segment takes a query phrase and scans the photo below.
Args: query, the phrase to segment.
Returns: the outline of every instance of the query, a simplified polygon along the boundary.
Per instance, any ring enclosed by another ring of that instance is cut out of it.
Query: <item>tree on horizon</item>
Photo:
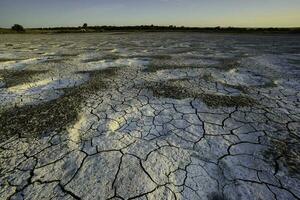
[[[25,30],[23,26],[18,24],[14,24],[11,29],[18,32],[25,32]]]

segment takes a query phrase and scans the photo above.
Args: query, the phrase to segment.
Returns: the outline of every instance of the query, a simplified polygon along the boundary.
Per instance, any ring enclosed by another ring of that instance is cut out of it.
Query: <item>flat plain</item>
[[[63,200],[80,199],[121,199],[160,200],[164,199],[193,200],[252,200],[264,199],[287,200],[300,199],[300,37],[296,35],[212,34],[187,33],[86,33],[88,34],[0,35],[0,199],[59,199]]]

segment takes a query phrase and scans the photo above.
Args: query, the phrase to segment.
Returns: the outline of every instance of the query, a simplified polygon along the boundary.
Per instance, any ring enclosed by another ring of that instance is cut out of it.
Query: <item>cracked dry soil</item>
[[[154,33],[104,34],[19,35],[1,35],[0,42],[0,199],[16,200],[21,199],[57,199],[61,200],[82,199],[125,199],[158,200],[168,199],[181,200],[254,200],[262,199],[287,200],[300,199],[300,53],[300,37],[295,35],[278,35],[274,36],[184,33]]]

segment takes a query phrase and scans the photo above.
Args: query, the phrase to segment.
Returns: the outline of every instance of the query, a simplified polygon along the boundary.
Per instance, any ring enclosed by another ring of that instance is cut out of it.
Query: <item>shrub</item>
[[[25,32],[25,30],[23,26],[18,24],[14,24],[14,26],[12,26],[12,30],[19,32]]]

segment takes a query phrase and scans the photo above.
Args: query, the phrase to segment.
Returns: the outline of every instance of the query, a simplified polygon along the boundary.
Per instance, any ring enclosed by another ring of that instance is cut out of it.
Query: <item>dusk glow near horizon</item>
[[[184,26],[207,27],[221,26],[225,27],[229,26],[240,27],[300,27],[300,0],[253,0],[249,1],[245,0],[228,0],[224,1],[218,0],[140,0],[91,0],[87,1],[81,0],[25,0],[0,0],[0,27],[11,27],[11,25],[16,23],[21,24],[26,27],[44,27],[67,26],[79,26],[85,23],[92,25],[113,25],[117,26],[138,25],[171,25]]]

